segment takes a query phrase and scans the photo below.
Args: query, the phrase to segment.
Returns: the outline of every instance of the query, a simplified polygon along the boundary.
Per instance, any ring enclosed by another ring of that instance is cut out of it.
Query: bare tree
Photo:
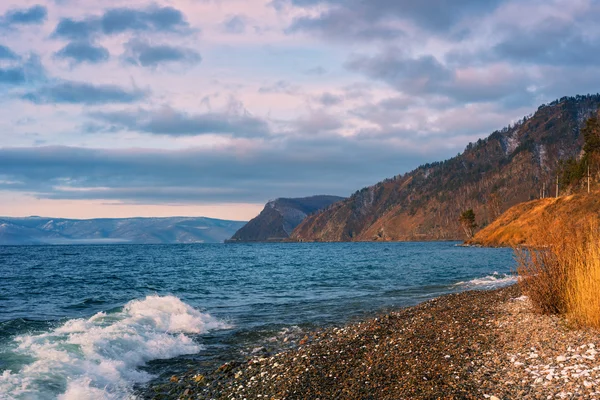
[[[493,220],[497,219],[501,214],[502,206],[502,202],[500,196],[496,193],[491,193],[488,198],[487,200],[488,212],[489,212],[492,219]]]

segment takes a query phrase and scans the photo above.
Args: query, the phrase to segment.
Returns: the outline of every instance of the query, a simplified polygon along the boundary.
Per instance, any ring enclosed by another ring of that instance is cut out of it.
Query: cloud
[[[387,49],[375,56],[354,56],[346,63],[346,67],[350,70],[363,73],[373,79],[384,81],[399,90],[414,93],[430,92],[435,90],[444,82],[448,81],[452,76],[452,72],[434,57],[430,55],[426,55],[413,58],[401,50],[400,49]]]
[[[202,59],[199,53],[191,49],[163,44],[157,45],[151,44],[150,42],[138,39],[134,39],[125,44],[125,52],[121,58],[128,63],[145,67],[156,67],[161,64],[170,63],[175,63],[191,65],[200,63]]]
[[[137,89],[128,90],[115,85],[96,85],[87,83],[67,81],[57,83],[42,87],[23,95],[23,99],[30,101],[37,104],[79,104],[92,105],[116,103],[133,103],[146,97],[147,93],[141,90]]]
[[[250,115],[245,112],[231,112],[196,114],[190,114],[175,110],[169,107],[165,107],[155,110],[140,110],[112,112],[96,112],[88,115],[92,118],[114,127],[138,132],[176,137],[183,136],[194,136],[208,134],[228,134],[238,137],[257,137],[269,135],[270,131],[268,123],[264,120]]]
[[[40,198],[63,199],[100,199],[142,204],[166,204],[232,202],[261,202],[283,195],[297,197],[320,193],[346,195],[381,178],[394,175],[424,161],[424,155],[411,149],[404,149],[392,143],[382,144],[366,139],[359,142],[336,137],[313,137],[309,140],[299,138],[295,140],[258,147],[234,147],[164,151],[160,150],[130,149],[115,150],[65,147],[0,148],[0,190],[13,190],[30,193]]]
[[[69,18],[63,18],[56,27],[53,33],[53,37],[58,38],[64,38],[72,40],[83,40],[88,38],[95,34],[100,32],[100,27],[99,20],[94,18],[79,21]]]
[[[316,17],[301,17],[294,19],[293,23],[287,28],[286,33],[306,32],[319,34],[317,35],[330,39],[339,39],[349,41],[362,40],[366,41],[377,40],[392,40],[400,38],[405,35],[403,30],[392,26],[387,26],[384,24],[375,25],[359,16],[352,10],[341,8],[328,11]]]
[[[432,55],[424,55],[413,58],[401,50],[389,48],[374,56],[354,56],[345,64],[349,70],[361,73],[372,79],[384,82],[402,93],[417,96],[446,96],[451,99],[464,103],[496,101],[501,102],[510,102],[514,107],[532,103],[533,94],[527,90],[531,77],[527,71],[516,69],[505,63],[462,68],[452,67],[444,64]]]
[[[437,33],[449,32],[457,28],[462,21],[470,22],[477,16],[487,15],[497,8],[504,1],[500,0],[481,1],[477,0],[459,0],[450,2],[446,0],[426,0],[420,1],[406,0],[276,0],[271,3],[281,12],[288,12],[287,5],[291,5],[311,11],[311,15],[295,19],[289,28],[288,32],[294,32],[303,31],[317,34],[325,38],[355,40],[396,40],[404,35],[404,31],[400,26],[415,25],[426,30]],[[319,12],[315,17],[315,11]]]
[[[0,46],[0,59],[9,60],[18,60],[20,57],[9,48],[5,46],[1,45]]]
[[[119,8],[108,9],[100,16],[92,16],[80,20],[76,20],[69,18],[63,18],[56,27],[53,36],[57,38],[64,38],[72,40],[80,40],[97,35],[114,35],[126,32],[175,32],[182,33],[187,32],[189,25],[182,12],[172,7],[162,7],[152,6],[145,9]]]
[[[0,26],[8,27],[18,25],[30,25],[43,23],[47,18],[47,8],[41,5],[35,5],[26,9],[9,9],[0,19]]]
[[[245,32],[247,23],[245,17],[240,15],[235,15],[229,17],[222,22],[221,26],[223,31],[230,34],[241,34]]]
[[[62,59],[70,60],[72,63],[77,64],[86,62],[91,64],[95,64],[107,61],[109,59],[110,55],[107,49],[101,46],[86,42],[70,42],[64,47],[62,49],[55,53],[55,57]]]
[[[25,82],[26,78],[25,72],[23,68],[19,67],[12,68],[0,68],[0,84],[4,84],[17,85]]]
[[[327,106],[332,106],[337,105],[343,102],[343,97],[339,96],[326,92],[321,95],[318,99],[318,100],[322,105]]]
[[[322,134],[323,132],[334,131],[343,127],[342,121],[337,117],[320,110],[310,111],[308,115],[298,118],[294,123],[296,131],[301,134]]]
[[[16,59],[16,63],[14,62],[4,67],[0,67],[0,85],[4,84],[7,85],[21,85],[42,80],[45,78],[45,71],[38,56],[36,55],[31,55],[26,60]]]
[[[596,1],[476,0],[274,0],[281,14],[261,6],[236,7],[230,2],[201,1],[199,6],[185,6],[176,1],[102,2],[91,8],[69,0],[50,3],[42,36],[39,26],[11,25],[12,31],[0,40],[0,130],[10,133],[1,146],[84,143],[86,147],[145,147],[159,149],[199,145],[211,149],[170,152],[157,150],[93,150],[62,148],[27,149],[0,152],[0,181],[22,181],[27,189],[42,196],[104,198],[128,201],[238,201],[324,192],[346,194],[422,163],[453,155],[466,144],[534,110],[536,106],[557,97],[600,90],[600,29],[596,28],[600,7]],[[25,22],[26,9],[2,14],[0,24]],[[255,113],[226,105],[231,96],[244,100]],[[200,21],[210,27],[202,38],[189,34]],[[35,53],[43,54],[48,76]],[[13,157],[14,168],[8,166],[5,157]],[[64,66],[86,64],[72,70]]]
[[[267,94],[270,93],[277,93],[296,94],[300,89],[298,86],[294,85],[290,82],[285,80],[280,80],[272,84],[261,86],[258,90],[259,93]]]
[[[107,35],[120,33],[131,30],[134,31],[158,31],[162,32],[175,31],[179,29],[187,27],[188,25],[182,12],[172,7],[151,7],[144,10],[137,10],[126,8],[111,9],[105,12],[101,20],[102,31]]]
[[[600,54],[598,50],[600,46],[600,38],[587,32],[580,26],[574,25],[571,21],[567,21],[554,17],[544,19],[538,23],[528,27],[519,26],[505,31],[502,40],[493,47],[492,54],[496,59],[509,60],[520,64],[525,63],[537,65],[573,65],[582,66],[597,65],[600,61]]]

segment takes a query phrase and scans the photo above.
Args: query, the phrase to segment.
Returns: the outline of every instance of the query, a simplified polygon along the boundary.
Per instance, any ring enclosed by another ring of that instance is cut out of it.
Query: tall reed
[[[528,295],[539,312],[547,314],[562,314],[576,324],[600,328],[600,231],[596,220],[590,220],[583,223],[575,221],[560,221],[547,219],[541,222],[536,245],[526,249],[516,249],[519,279],[523,292]]]

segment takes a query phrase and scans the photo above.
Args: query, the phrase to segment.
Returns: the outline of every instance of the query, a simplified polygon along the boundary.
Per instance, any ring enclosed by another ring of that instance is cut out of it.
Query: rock
[[[534,314],[529,303],[510,301],[521,294],[516,286],[490,292],[470,292],[440,297],[436,300],[392,313],[385,317],[348,325],[342,329],[336,328],[302,334],[303,344],[298,347],[291,347],[272,357],[255,357],[245,361],[214,365],[207,378],[192,371],[155,387],[151,398],[157,400],[174,400],[189,398],[224,400],[239,399],[372,399],[397,398],[421,400],[435,398],[474,399],[484,397],[491,400],[509,399],[586,398],[597,398],[595,390],[600,381],[600,365],[581,354],[592,354],[595,349],[587,344],[582,348],[582,343],[599,342],[598,333],[566,329],[560,318]],[[183,396],[185,388],[191,389],[189,396]],[[197,380],[203,385],[193,385]]]
[[[226,373],[232,370],[234,366],[233,365],[232,363],[226,363],[224,364],[218,368],[218,372],[225,373]]]

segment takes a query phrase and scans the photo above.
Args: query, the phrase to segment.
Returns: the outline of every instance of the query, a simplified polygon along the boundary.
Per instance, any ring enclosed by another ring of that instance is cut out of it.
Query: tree
[[[586,155],[600,152],[600,123],[597,116],[593,116],[586,121],[586,126],[582,128],[582,132],[584,137],[584,144],[583,149]]]
[[[581,129],[584,139],[584,143],[583,147],[584,153],[583,157],[579,160],[573,157],[568,159],[559,161],[559,173],[561,176],[561,184],[564,186],[577,187],[583,179],[587,177],[588,169],[592,172],[598,171],[598,166],[600,162],[600,122],[597,114],[587,120],[585,126]]]
[[[475,221],[475,214],[473,209],[468,209],[461,214],[459,221],[469,239],[473,237],[477,225]]]

